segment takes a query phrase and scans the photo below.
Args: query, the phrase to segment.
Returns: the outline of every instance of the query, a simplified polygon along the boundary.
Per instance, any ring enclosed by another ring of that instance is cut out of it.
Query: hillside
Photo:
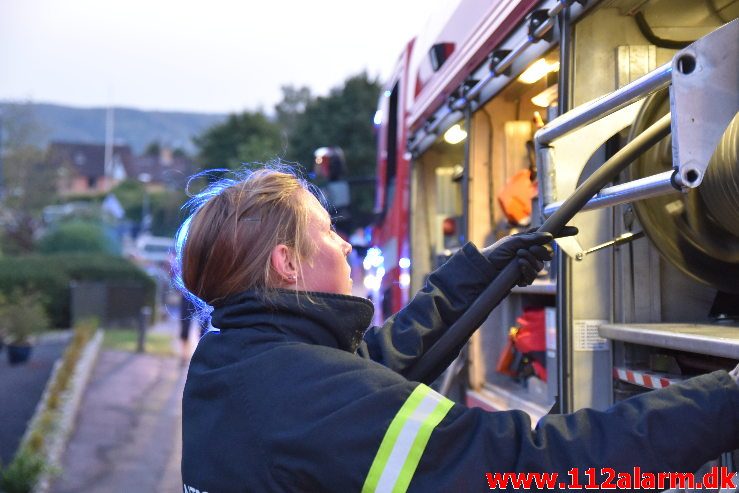
[[[150,142],[157,141],[193,153],[196,149],[191,139],[213,125],[222,122],[227,116],[223,114],[210,114],[175,112],[149,111],[115,107],[114,112],[114,137],[117,144],[129,144],[136,153],[141,153]],[[105,139],[106,108],[80,108],[42,103],[30,103],[35,119],[41,127],[39,146],[44,147],[52,140],[70,141],[84,143],[102,143]],[[0,102],[0,109],[14,103]]]

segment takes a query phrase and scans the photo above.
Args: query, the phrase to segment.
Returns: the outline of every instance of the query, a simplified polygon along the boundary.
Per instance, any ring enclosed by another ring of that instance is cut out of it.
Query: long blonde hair
[[[251,289],[256,289],[267,295],[271,289],[277,287],[279,280],[271,266],[270,257],[275,246],[282,244],[292,248],[298,265],[313,254],[313,243],[307,239],[308,212],[301,197],[301,192],[313,192],[311,185],[299,178],[291,168],[281,166],[277,169],[265,168],[238,173],[236,178],[222,178],[192,198],[187,204],[193,213],[184,221],[177,235],[176,277],[180,286],[207,304],[213,306],[232,294]]]

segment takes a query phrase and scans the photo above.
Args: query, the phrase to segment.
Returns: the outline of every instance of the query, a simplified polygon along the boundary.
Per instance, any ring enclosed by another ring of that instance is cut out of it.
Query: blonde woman
[[[559,482],[567,482],[571,468],[608,467],[616,471],[689,472],[723,452],[739,448],[739,390],[736,373],[717,372],[619,403],[605,413],[586,409],[571,415],[546,416],[533,431],[527,414],[516,411],[491,413],[453,403],[426,386],[431,382],[410,382],[403,375],[510,261],[520,264],[522,285],[533,281],[544,260],[550,259],[549,234],[529,233],[511,236],[481,251],[469,243],[433,274],[408,306],[379,326],[368,328],[374,311],[368,300],[351,296],[350,268],[345,259],[352,248],[333,231],[329,215],[304,182],[291,173],[265,169],[214,185],[193,200],[194,211],[180,231],[179,252],[182,285],[194,298],[212,309],[212,325],[220,331],[206,333],[192,357],[183,398],[183,479],[186,492],[287,491],[479,491],[488,489],[487,472],[559,473]]]

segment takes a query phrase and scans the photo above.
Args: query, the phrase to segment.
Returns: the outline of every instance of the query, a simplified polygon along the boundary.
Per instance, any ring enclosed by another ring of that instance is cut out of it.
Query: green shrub
[[[15,289],[9,296],[0,295],[0,333],[4,334],[9,344],[28,344],[34,336],[40,334],[49,327],[49,319],[38,293],[25,293]]]
[[[89,318],[77,323],[74,329],[72,339],[65,350],[61,358],[61,363],[58,369],[52,376],[53,380],[49,382],[46,392],[47,397],[40,418],[34,423],[34,427],[30,432],[28,438],[22,446],[22,451],[41,454],[44,452],[47,436],[51,435],[58,424],[59,418],[59,411],[64,395],[68,390],[73,376],[79,362],[80,357],[85,347],[92,338],[98,328],[98,322],[93,318]]]
[[[27,443],[27,447],[30,452],[38,453],[42,453],[45,443],[45,438],[40,425],[39,429],[33,430],[29,435]]]
[[[29,493],[35,485],[41,473],[47,469],[47,464],[41,455],[27,450],[21,450],[15,457],[9,465],[0,472],[0,491],[7,493]]]
[[[45,254],[68,253],[98,253],[115,254],[120,253],[120,245],[110,233],[109,235],[102,223],[87,221],[74,220],[61,223],[54,229],[41,238],[38,244],[38,251]]]
[[[54,327],[70,327],[70,287],[70,281],[136,281],[143,286],[150,304],[154,304],[155,283],[145,272],[123,258],[97,254],[61,254],[48,256],[36,255],[0,258],[0,294],[11,295],[15,290],[40,293],[47,313]]]

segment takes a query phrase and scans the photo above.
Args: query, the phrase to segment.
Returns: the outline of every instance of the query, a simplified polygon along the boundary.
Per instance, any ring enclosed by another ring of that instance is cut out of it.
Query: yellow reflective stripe
[[[382,441],[363,486],[362,492],[405,492],[409,486],[432,432],[453,406],[452,402],[423,384],[419,384],[411,394],[393,419]]]
[[[435,428],[443,419],[452,407],[454,403],[440,395],[442,399],[424,422],[417,435],[393,490],[395,492],[405,492],[409,485],[432,433]]]
[[[391,452],[398,436],[406,421],[421,402],[426,393],[424,384],[419,384],[410,395],[394,418],[387,430],[373,462],[363,487],[362,493],[376,492],[376,488]]]

